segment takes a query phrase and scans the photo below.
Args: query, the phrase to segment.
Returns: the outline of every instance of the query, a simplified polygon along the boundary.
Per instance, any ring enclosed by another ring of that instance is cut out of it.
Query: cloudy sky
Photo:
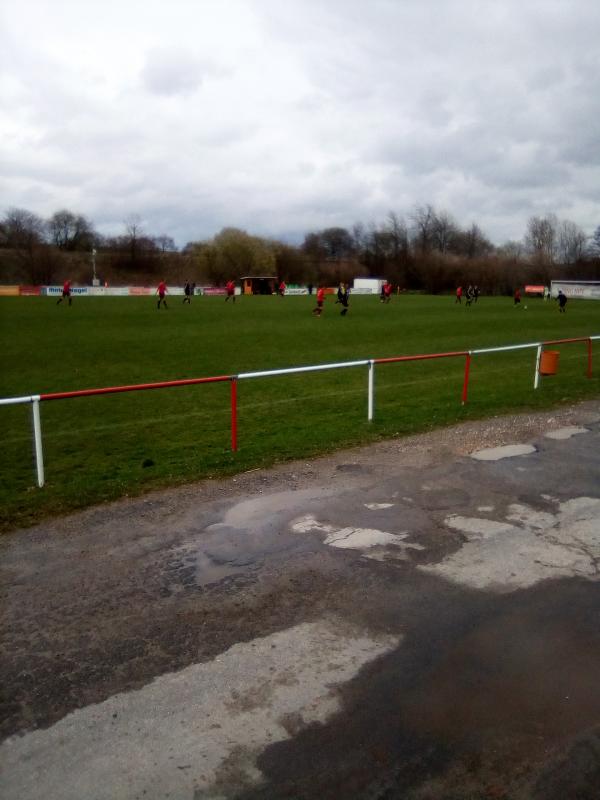
[[[88,216],[102,234],[122,233],[124,219],[138,214],[149,235],[169,234],[179,244],[210,237],[225,226],[239,226],[252,233],[301,241],[305,232],[331,226],[384,221],[390,209],[409,217],[414,205],[429,203],[452,214],[463,227],[476,221],[496,244],[522,238],[529,216],[553,212],[591,232],[600,224],[600,0],[52,0],[3,0],[0,7],[0,213],[17,206],[46,217],[63,207]]]

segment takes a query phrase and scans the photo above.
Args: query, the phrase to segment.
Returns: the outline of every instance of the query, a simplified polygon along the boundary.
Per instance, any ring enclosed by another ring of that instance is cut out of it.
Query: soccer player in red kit
[[[68,298],[69,307],[72,303],[71,290],[71,280],[66,280],[63,285],[63,289],[61,298],[57,301],[57,305],[61,303],[63,299]]]
[[[279,286],[279,296],[284,297],[286,289],[287,288],[285,282],[282,280]]]
[[[224,302],[227,302],[231,296],[233,303],[235,303],[235,283],[231,280],[227,282],[226,287],[227,295]]]
[[[322,313],[324,300],[325,296],[325,291],[324,287],[320,286],[317,291],[316,298],[317,302],[317,306],[314,308],[312,313],[320,317]]]
[[[163,279],[159,284],[157,288],[156,293],[159,298],[157,306],[157,309],[160,309],[161,302],[167,310],[168,307],[166,301],[165,296],[167,292],[167,288],[166,284]]]

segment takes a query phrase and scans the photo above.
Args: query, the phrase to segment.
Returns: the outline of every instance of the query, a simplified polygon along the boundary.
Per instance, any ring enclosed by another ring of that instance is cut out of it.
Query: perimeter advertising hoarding
[[[60,286],[51,286],[41,287],[41,294],[52,296],[62,296],[63,289],[62,285]],[[71,286],[71,296],[84,296],[90,294],[90,287],[75,287]]]
[[[353,292],[356,294],[379,294],[382,286],[385,282],[383,279],[376,278],[355,278],[353,282]]]
[[[295,296],[296,295],[308,295],[308,289],[305,287],[295,287],[293,288],[287,287],[285,291],[285,295]]]
[[[88,287],[90,286],[77,287],[71,286],[71,292],[72,296],[103,296],[107,297],[112,296],[150,296],[156,294],[156,289],[151,287]],[[51,296],[62,296],[63,286],[45,286],[40,288],[38,293]],[[168,294],[174,296],[182,296],[185,292],[180,286],[174,287],[167,287]],[[2,288],[13,288],[11,287],[0,287],[0,292]]]
[[[154,290],[149,287],[128,287],[128,294],[132,296],[137,296],[142,295],[147,296],[151,294],[157,290],[155,288]]]
[[[71,295],[79,297],[102,296],[128,296],[130,292],[129,287],[107,287],[71,286]],[[63,286],[44,286],[39,288],[42,295],[57,296],[62,296]]]
[[[560,289],[568,298],[581,299],[595,299],[600,300],[600,282],[586,282],[564,281],[552,281],[551,290],[552,297],[556,298]]]

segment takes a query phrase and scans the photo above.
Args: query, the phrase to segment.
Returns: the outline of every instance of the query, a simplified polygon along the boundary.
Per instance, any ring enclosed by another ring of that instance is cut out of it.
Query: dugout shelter
[[[278,286],[278,278],[275,276],[246,276],[241,278],[242,286],[242,293],[245,295],[270,295],[277,292]]]

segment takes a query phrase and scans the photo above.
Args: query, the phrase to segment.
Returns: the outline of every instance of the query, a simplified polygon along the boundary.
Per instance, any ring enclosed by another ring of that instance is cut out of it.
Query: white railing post
[[[542,350],[542,345],[540,344],[537,348],[536,362],[535,366],[534,389],[538,389],[539,384],[540,371],[539,373]]]
[[[373,360],[369,360],[368,365],[368,421],[372,421],[374,416],[374,367],[375,365]]]
[[[44,487],[44,470],[41,425],[40,412],[39,406],[40,402],[39,397],[32,397],[32,416],[34,439],[34,447],[37,475],[38,488]]]

